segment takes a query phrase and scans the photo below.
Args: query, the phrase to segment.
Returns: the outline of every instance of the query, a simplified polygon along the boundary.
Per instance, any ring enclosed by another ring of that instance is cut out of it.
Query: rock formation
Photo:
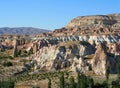
[[[120,40],[118,39],[115,39],[114,41],[110,38],[105,37],[105,40],[99,39],[101,37],[96,38],[96,42],[94,41],[93,43],[93,41],[95,38],[90,38],[90,40],[85,36],[86,38],[82,40],[78,40],[80,39],[76,37],[66,38],[57,38],[45,40],[40,40],[39,47],[38,47],[38,51],[32,56],[29,58],[35,59],[37,62],[38,67],[37,68],[49,70],[56,70],[66,68],[70,68],[72,72],[73,71],[78,71],[82,73],[86,73],[87,70],[88,72],[90,67],[91,68],[95,74],[100,75],[105,75],[106,71],[106,65],[107,63],[111,64],[111,72],[114,73],[116,68],[116,60],[115,55],[118,55],[119,55],[120,51],[118,47],[118,50],[117,48],[119,44],[115,43],[119,41]],[[88,55],[91,55],[94,54],[94,56],[89,58]],[[113,54],[114,56],[111,57],[108,53]],[[84,59],[87,58],[88,60]],[[82,38],[84,38],[83,35]],[[112,49],[110,48],[111,46],[112,48]],[[109,42],[110,41],[111,41],[113,42]],[[112,45],[110,44],[112,43]],[[95,48],[96,46],[96,50]]]
[[[33,59],[37,60],[38,64],[41,67],[39,68],[43,68],[43,67],[49,70],[52,69],[61,69],[66,67],[70,67],[73,62],[72,61],[74,57],[75,59],[75,57],[79,59],[79,57],[87,55],[94,53],[95,50],[93,46],[88,43],[83,43],[77,42],[71,41],[73,42],[66,42],[64,45],[64,43],[62,44],[52,45],[49,47],[45,47],[47,46],[42,47],[37,53],[36,51],[35,58]],[[74,43],[73,45],[70,43]],[[31,58],[34,57],[33,55]]]
[[[13,57],[16,57],[17,55],[17,51],[18,53],[17,48],[17,44],[18,46],[17,40],[14,40],[14,44],[13,53]]]
[[[95,74],[104,75],[106,72],[106,67],[108,59],[108,58],[105,45],[101,44],[98,44],[96,47],[97,49],[93,58],[93,72],[94,70]]]

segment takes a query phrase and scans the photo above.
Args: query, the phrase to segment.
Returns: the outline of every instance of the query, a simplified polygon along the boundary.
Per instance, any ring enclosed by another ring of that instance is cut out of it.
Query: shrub
[[[18,55],[21,55],[21,52],[23,51],[19,50],[18,53]]]
[[[25,50],[22,52],[27,54],[28,52]]]
[[[0,84],[0,88],[14,88],[14,84],[15,85],[13,81],[1,81]]]
[[[70,88],[76,88],[76,85],[73,77],[71,77],[70,80]]]
[[[13,66],[12,62],[4,62],[3,65],[5,67]]]
[[[8,56],[9,59],[15,59],[11,56]]]
[[[120,58],[118,58],[117,68],[118,74],[118,79],[120,79]]]
[[[48,78],[48,88],[51,88],[51,80],[52,79]]]
[[[64,73],[61,73],[60,82],[60,88],[64,88],[64,82],[65,84],[64,77]]]
[[[31,48],[28,53],[29,55],[32,54],[33,54],[33,48]]]
[[[5,51],[5,49],[1,49],[0,51],[3,52]]]
[[[31,88],[41,88],[38,86],[34,86]]]

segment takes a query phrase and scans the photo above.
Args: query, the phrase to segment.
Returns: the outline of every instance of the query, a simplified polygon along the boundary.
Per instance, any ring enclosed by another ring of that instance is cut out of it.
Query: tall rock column
[[[101,44],[98,44],[96,47],[97,49],[93,58],[93,70],[95,74],[100,75],[105,75],[106,73],[106,67],[108,59],[107,54],[105,48],[105,46]]]
[[[17,57],[18,56],[17,51],[17,44],[18,46],[17,40],[14,40],[14,44],[13,53],[13,57]]]

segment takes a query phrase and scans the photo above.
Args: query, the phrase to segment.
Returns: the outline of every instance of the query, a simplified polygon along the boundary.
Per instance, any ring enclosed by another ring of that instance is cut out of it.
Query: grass
[[[66,78],[68,76],[69,72],[65,71],[57,71],[55,72],[46,72],[35,74],[31,74],[27,73],[21,74],[15,77],[16,84],[17,84],[15,88],[20,88],[22,85],[22,88],[31,88],[33,86],[37,86],[35,85],[39,84],[40,88],[47,88],[48,78],[50,78],[52,83],[52,88],[57,88],[59,85],[59,78],[62,72],[63,73],[64,72]],[[32,83],[30,82],[34,83],[31,81],[33,81],[37,84],[33,85],[25,85],[28,83]]]
[[[104,76],[92,76],[93,80],[94,78],[94,83],[100,83],[100,84],[104,82],[106,79],[106,77]],[[116,80],[117,78],[117,74],[110,74],[109,79],[109,81],[108,81],[110,85],[111,82]]]
[[[16,84],[15,82],[15,88],[32,88],[33,86],[37,86],[41,88],[47,88],[48,82],[48,78],[52,79],[51,80],[52,86],[52,88],[58,88],[59,86],[59,78],[62,72],[63,73],[64,71],[65,80],[67,84],[69,81],[69,79],[72,75],[75,79],[75,82],[77,82],[77,73],[75,72],[68,72],[68,70],[60,70],[62,71],[48,72],[39,72],[35,74],[31,74],[30,75],[31,71],[20,74],[12,77],[12,80],[15,80]],[[100,84],[104,82],[106,79],[106,77],[104,76],[90,75],[90,78],[91,76],[94,80],[95,84],[97,83],[101,83]],[[117,74],[110,74],[109,83],[110,83],[115,80],[117,79]]]
[[[70,46],[77,45],[75,44],[80,44],[80,41],[67,41],[66,43],[65,41],[65,46],[69,47]]]
[[[13,54],[13,50],[6,50],[3,52],[0,51],[0,55],[1,57],[10,56]]]
[[[85,56],[85,59],[93,59],[94,55],[95,54],[93,54]]]
[[[77,82],[77,73],[73,72],[59,71],[57,72],[48,72],[37,74],[32,75],[34,76],[30,75],[26,74],[26,76],[24,73],[24,76],[19,77],[21,78],[21,77],[25,80],[18,81],[16,84],[16,87],[14,88],[20,88],[22,85],[22,88],[31,88],[33,86],[37,86],[41,88],[47,88],[48,82],[48,76],[51,80],[52,86],[51,88],[58,88],[59,86],[59,78],[62,72],[66,72],[64,73],[65,75],[64,74],[65,78],[65,82],[68,83],[69,81],[69,79],[72,75],[75,79],[75,82]],[[102,84],[106,79],[106,77],[104,76],[97,76],[93,75],[95,76],[91,76],[94,80],[95,85],[97,83],[98,83]],[[117,75],[115,74],[110,74],[109,83],[109,85],[112,81],[117,79]],[[33,78],[30,78],[31,77]],[[30,84],[32,85],[29,85]]]
[[[0,60],[10,59],[14,59],[12,55],[13,51],[12,53],[12,50],[6,50],[3,52],[0,51]]]

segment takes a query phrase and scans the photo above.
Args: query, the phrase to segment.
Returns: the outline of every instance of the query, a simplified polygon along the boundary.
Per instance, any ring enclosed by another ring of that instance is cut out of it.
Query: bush
[[[33,54],[33,48],[31,48],[28,53],[29,55],[32,54]]]
[[[0,51],[3,52],[5,51],[5,49],[1,49]]]
[[[0,88],[14,88],[14,82],[12,81],[1,81],[0,84]]]
[[[15,59],[11,56],[8,56],[9,59]]]
[[[109,87],[106,81],[104,81],[104,82],[100,84],[101,83],[96,83],[94,86],[94,88],[109,88]]]
[[[52,79],[48,78],[48,88],[51,88],[51,80]]]
[[[112,88],[120,88],[120,83],[119,85],[120,80],[118,79],[119,80],[112,81],[111,86],[112,84]]]
[[[28,52],[25,50],[22,52],[27,54]]]
[[[20,56],[22,51],[20,49],[18,52],[19,57]]]
[[[31,88],[41,88],[38,86],[34,86]]]
[[[3,65],[5,67],[13,66],[12,62],[4,62]]]
[[[0,59],[5,59],[9,58],[10,59],[15,59],[11,56],[0,56]]]
[[[61,73],[60,82],[60,88],[64,88],[64,82],[65,84],[64,77],[64,73]]]
[[[76,88],[76,86],[75,81],[73,77],[71,77],[70,80],[70,86],[68,87],[72,88]]]

